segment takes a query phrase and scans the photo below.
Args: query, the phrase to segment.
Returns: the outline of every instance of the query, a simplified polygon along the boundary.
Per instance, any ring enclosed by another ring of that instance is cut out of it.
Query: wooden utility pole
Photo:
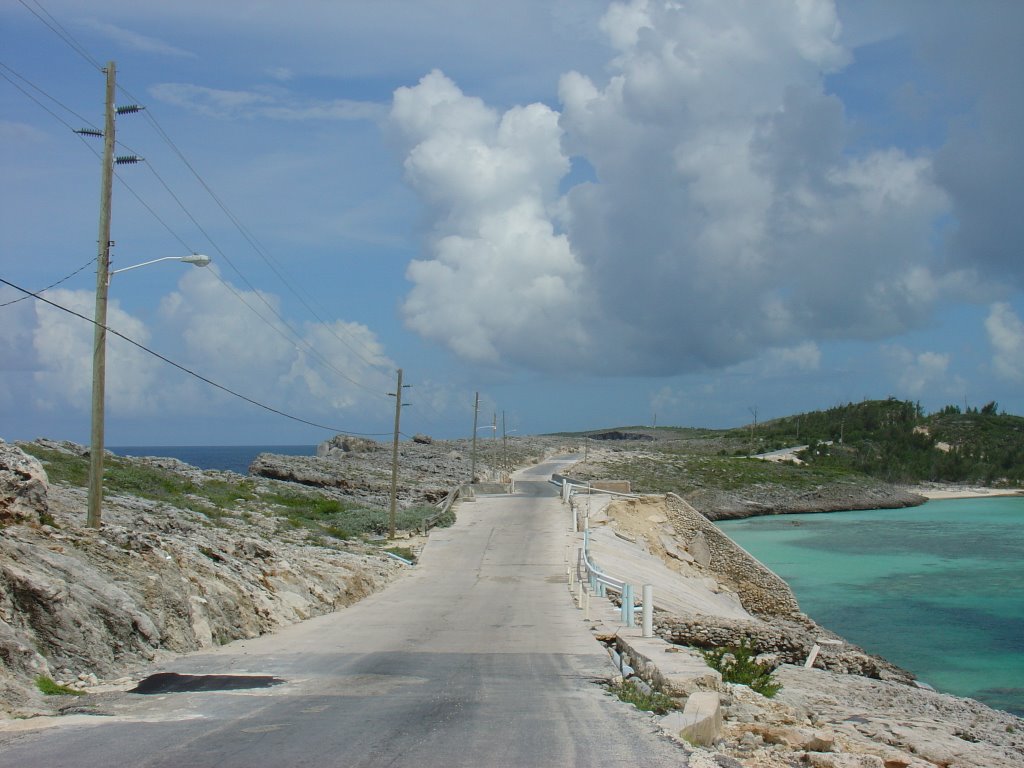
[[[473,428],[472,437],[471,471],[470,484],[472,484],[475,480],[476,454],[477,432],[477,422],[479,407],[479,392],[476,392],[474,410]]]
[[[502,416],[503,444],[503,460],[502,462],[506,472],[511,476],[511,468],[508,461],[507,443],[506,422],[505,411],[503,411]]]
[[[753,416],[753,421],[751,427],[750,438],[751,442],[750,455],[752,456],[756,451],[756,447],[754,442],[755,438],[755,433],[757,425],[757,407],[756,405],[749,409]]]
[[[390,498],[389,531],[389,539],[394,540],[396,533],[397,489],[399,448],[401,402],[403,385],[403,369],[397,369],[397,384],[395,396],[396,400],[396,406],[394,428]]]
[[[94,340],[89,481],[88,490],[87,525],[98,529],[101,525],[103,484],[106,326],[109,273],[112,186],[115,142],[115,116],[116,66],[112,60],[106,67],[106,87],[103,158],[100,199],[96,293],[94,320]]]

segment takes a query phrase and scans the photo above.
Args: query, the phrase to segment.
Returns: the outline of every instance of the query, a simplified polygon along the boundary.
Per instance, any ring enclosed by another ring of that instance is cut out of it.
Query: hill
[[[828,466],[858,472],[893,483],[943,482],[980,484],[992,487],[1017,488],[1024,486],[1024,417],[999,413],[995,402],[962,413],[958,406],[950,406],[925,417],[917,403],[890,399],[868,401],[778,419],[759,425],[754,433],[758,452],[800,444],[811,446],[799,456],[814,467]]]
[[[1009,489],[1024,488],[1024,417],[997,413],[996,403],[963,413],[954,405],[927,416],[916,403],[891,399],[844,405],[725,430],[629,426],[575,433],[588,460],[574,468],[572,474],[582,480],[614,477],[630,480],[635,491],[678,493],[711,519],[767,514],[899,507],[922,503],[924,498],[913,493],[912,487],[925,483],[959,483]],[[802,449],[781,457],[766,455],[787,448]]]

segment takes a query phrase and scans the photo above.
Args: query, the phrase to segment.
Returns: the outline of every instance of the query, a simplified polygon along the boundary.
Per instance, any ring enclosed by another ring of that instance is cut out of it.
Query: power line
[[[81,267],[63,278],[37,291],[36,294],[40,294],[59,285],[73,277],[91,265],[96,262],[97,258],[95,257]],[[32,297],[29,295],[25,295],[20,298],[1,304],[0,308],[6,307]]]
[[[89,54],[86,48],[82,45],[36,0],[35,4],[46,18],[27,4],[24,0],[17,1],[53,32],[80,56],[96,69],[102,71],[103,67]]]
[[[172,360],[108,326],[103,326],[106,331],[126,341],[141,350],[191,376],[232,396],[275,414],[306,425],[338,433],[359,436],[390,436],[390,432],[375,433],[353,432],[307,420],[293,415],[262,403],[216,382]],[[0,282],[33,298],[55,308],[93,324],[97,324],[93,319],[41,296],[0,277]]]
[[[325,321],[298,293],[258,242],[213,190],[155,118],[148,111],[143,114],[162,139],[179,158],[235,227],[285,286],[320,323],[324,329],[370,368],[383,369],[384,363],[374,363],[354,348],[353,343],[357,343],[371,358],[374,353],[354,338],[350,342],[338,335],[333,326]],[[354,385],[382,397],[384,393],[355,380],[334,366],[302,337],[250,282],[190,214],[175,194],[171,193],[174,199],[211,243],[223,259],[286,329],[293,334],[295,343],[304,348],[321,364]],[[36,12],[23,0],[18,0],[23,6],[74,50],[99,71],[104,69],[71,34],[36,0],[35,3],[47,18]],[[122,178],[117,177],[139,201],[179,242],[183,242]],[[73,127],[11,80],[6,78],[73,132]],[[256,311],[243,299],[243,303],[263,321],[280,333],[280,329]],[[38,88],[42,93],[82,121],[88,122]],[[132,100],[140,101],[125,88],[118,86],[119,90]],[[220,280],[237,298],[242,297],[222,280]],[[158,174],[156,175],[170,194],[170,189]]]
[[[274,274],[311,315],[332,335],[352,352],[369,367],[383,370],[388,367],[383,363],[373,363],[354,348],[352,344],[358,344],[371,358],[374,354],[360,342],[354,339],[350,342],[340,337],[334,330],[299,293],[298,290],[286,276],[283,269],[248,229],[228,207],[196,169],[151,112],[147,110],[143,115],[160,137],[177,156],[232,224],[249,244],[255,253],[264,261]],[[133,101],[141,101],[121,85],[118,89]]]
[[[349,376],[332,364],[303,338],[248,280],[213,240],[148,161],[147,166],[179,206],[210,242],[224,260],[279,321],[286,328],[293,334],[294,338],[287,337],[279,326],[272,323],[257,311],[229,284],[217,275],[218,280],[261,320],[290,342],[301,347],[323,366],[356,386],[383,397],[380,391],[369,387]],[[147,211],[187,250],[195,252],[159,215],[120,174],[115,174],[118,180]],[[1,70],[0,75],[72,132],[77,132],[75,128]],[[87,120],[69,108],[8,66],[0,63],[6,69],[37,91],[88,125]],[[370,367],[376,367],[334,333],[330,325],[318,317],[326,329]],[[99,156],[96,151],[83,137],[78,136],[93,154]],[[117,143],[129,151],[135,151],[122,142]],[[241,225],[233,220],[236,226]]]
[[[90,127],[95,128],[90,122],[41,88],[36,85],[5,63],[0,62],[0,67],[6,70],[34,90],[77,118],[83,123]],[[75,131],[73,126],[52,110],[4,72],[0,71],[0,75],[17,89],[70,130]]]

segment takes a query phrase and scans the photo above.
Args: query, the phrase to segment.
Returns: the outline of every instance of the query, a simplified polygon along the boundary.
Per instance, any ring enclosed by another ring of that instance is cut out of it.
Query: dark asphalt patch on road
[[[285,680],[270,676],[216,675],[192,675],[173,673],[157,673],[142,680],[130,693],[149,694],[156,694],[180,692],[208,692],[265,688],[284,683]]]

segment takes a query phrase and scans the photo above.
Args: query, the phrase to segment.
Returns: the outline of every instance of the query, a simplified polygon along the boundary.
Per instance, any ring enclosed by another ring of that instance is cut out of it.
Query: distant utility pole
[[[753,421],[751,427],[751,455],[754,455],[756,448],[754,441],[754,437],[757,424],[757,407],[756,405],[749,409],[753,416]]]
[[[402,369],[397,369],[397,384],[395,393],[388,393],[396,398],[396,407],[394,428],[391,483],[390,494],[389,539],[394,540],[396,532],[397,490],[400,423],[400,415],[402,406],[403,374]],[[410,385],[404,385],[406,389]]]
[[[479,407],[479,392],[476,392],[474,409],[474,413],[472,437],[471,470],[471,474],[470,483],[472,484],[475,480],[477,429],[477,422]]]
[[[503,465],[507,473],[511,476],[511,468],[508,461],[507,444],[506,421],[506,415],[503,409],[502,416],[503,448]]]

